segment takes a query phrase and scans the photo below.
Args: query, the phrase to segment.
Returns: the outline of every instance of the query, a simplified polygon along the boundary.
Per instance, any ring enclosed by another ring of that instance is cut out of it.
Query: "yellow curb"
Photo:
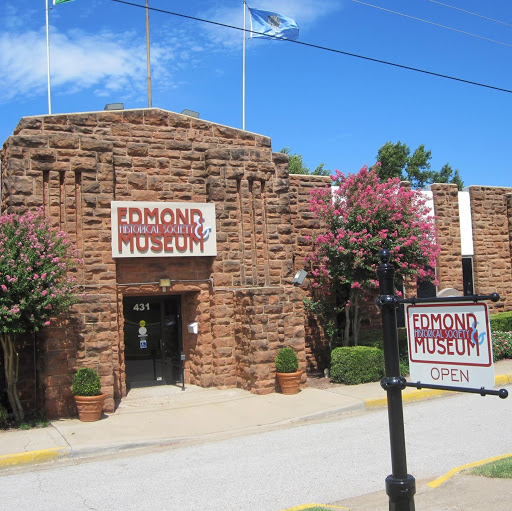
[[[50,461],[62,455],[68,454],[67,448],[61,447],[53,448],[14,454],[0,456],[0,467],[6,467],[30,463],[36,463]]]
[[[420,390],[406,392],[408,391],[402,393],[402,402],[412,402],[440,397],[449,395],[455,393],[451,391],[446,391],[430,389],[424,389]],[[367,409],[378,408],[387,406],[387,396],[382,398],[372,399],[367,399],[364,401]]]
[[[457,391],[448,391],[429,389],[411,390],[413,389],[403,391],[402,396],[402,402],[412,402],[450,395],[455,394]],[[363,400],[367,409],[379,408],[387,406],[387,396],[380,398],[371,398]],[[500,386],[512,383],[512,372],[504,375],[497,375],[495,378],[495,386]]]
[[[343,509],[347,510],[350,508],[322,504],[313,503],[309,504],[306,504],[290,508],[281,511],[295,511],[306,510],[312,507],[318,507],[328,509]]]
[[[510,384],[508,383],[512,383],[512,373],[510,373],[503,375],[499,375],[495,377],[495,384],[496,386]]]
[[[512,457],[512,453],[502,455],[498,456],[489,458],[483,460],[470,463],[457,467],[451,470],[445,474],[430,482],[428,486],[432,488],[437,488],[443,484],[459,472],[466,469],[472,468],[490,463],[505,458]]]

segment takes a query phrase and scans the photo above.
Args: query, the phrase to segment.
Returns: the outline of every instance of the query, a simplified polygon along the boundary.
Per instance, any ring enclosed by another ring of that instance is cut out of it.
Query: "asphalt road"
[[[63,466],[56,465],[0,476],[0,498],[2,508],[20,511],[118,510],[135,511],[162,509],[174,511],[273,511],[310,502],[328,503],[384,489],[384,479],[390,472],[389,436],[386,409],[253,435],[185,447],[166,448],[143,455],[115,457],[98,461],[80,461]],[[409,472],[418,480],[432,479],[457,466],[489,457],[512,452],[512,398],[504,400],[491,396],[458,395],[432,401],[406,405],[404,410]]]

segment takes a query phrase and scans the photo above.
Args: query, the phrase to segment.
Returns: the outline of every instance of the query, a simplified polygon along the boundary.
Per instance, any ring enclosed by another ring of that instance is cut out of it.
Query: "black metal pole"
[[[385,367],[386,376],[381,383],[387,393],[392,472],[386,479],[386,492],[389,497],[389,511],[415,511],[414,496],[416,490],[414,477],[407,472],[402,395],[403,382],[400,377],[400,365],[396,318],[397,300],[395,296],[394,279],[395,270],[390,262],[390,252],[382,249],[379,254],[381,262],[378,271],[380,295],[378,301],[381,308],[383,332]]]

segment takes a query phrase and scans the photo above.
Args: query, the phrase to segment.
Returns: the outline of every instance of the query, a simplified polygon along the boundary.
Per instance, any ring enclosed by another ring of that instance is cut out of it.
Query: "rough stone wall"
[[[462,261],[461,250],[461,242],[460,225],[458,203],[458,187],[454,184],[434,184],[430,187],[433,193],[434,205],[434,212],[436,216],[436,223],[438,239],[441,250],[439,257],[438,255],[436,274],[439,281],[438,289],[453,288],[463,291]]]
[[[118,342],[116,317],[117,305],[115,290],[115,263],[108,255],[110,219],[110,205],[114,184],[112,177],[112,141],[100,140],[112,118],[91,115],[79,116],[62,115],[23,119],[16,129],[14,135],[7,140],[2,151],[2,211],[21,211],[42,206],[54,224],[69,233],[85,263],[77,272],[78,281],[85,286],[79,288],[80,300],[69,315],[56,321],[43,333],[40,364],[47,414],[51,417],[69,415],[74,408],[70,390],[72,373],[80,364],[98,369],[102,379],[102,386],[107,395],[106,410],[112,410],[114,405],[114,375],[119,363],[115,356],[115,346]]]
[[[326,344],[316,318],[304,313],[303,298],[311,292],[309,279],[297,289],[290,284],[294,271],[305,267],[304,258],[310,248],[306,236],[315,234],[317,224],[309,210],[309,194],[312,188],[331,185],[329,177],[288,175],[288,155],[272,152],[269,138],[156,109],[46,116],[23,119],[2,149],[2,211],[19,211],[44,207],[54,224],[71,234],[85,263],[77,271],[80,299],[67,316],[53,322],[38,342],[37,369],[49,417],[68,416],[75,412],[70,390],[72,374],[78,366],[86,365],[99,370],[107,397],[105,409],[110,411],[126,391],[123,333],[123,296],[162,294],[157,283],[161,277],[173,280],[167,294],[182,295],[182,323],[198,322],[198,336],[183,330],[186,382],[203,386],[242,387],[261,394],[275,389],[273,360],[278,349],[287,344],[297,349],[302,369],[313,370],[326,366]],[[111,259],[110,201],[215,202],[218,257]],[[475,290],[481,294],[497,290],[503,298],[496,310],[511,309],[511,255],[512,196],[506,188],[471,187],[475,252]],[[442,287],[460,287],[462,276],[456,187],[452,185],[433,185],[442,249],[438,271]],[[35,386],[28,375],[22,386],[23,399],[29,402]]]
[[[291,174],[290,179],[292,222],[294,237],[294,251],[293,255],[294,271],[301,269],[311,271],[311,265],[305,262],[305,258],[310,250],[310,243],[307,237],[314,236],[318,229],[318,223],[315,219],[313,213],[309,211],[309,203],[311,191],[316,188],[330,187],[332,183],[331,177]],[[329,348],[322,329],[316,316],[305,310],[304,319],[304,325],[306,340],[306,353],[307,371],[313,371],[322,370],[329,366]],[[301,287],[305,292],[305,296],[310,298],[312,291],[310,279],[306,279]]]
[[[486,294],[498,291],[501,301],[490,306],[495,312],[512,309],[512,283],[511,219],[511,188],[470,186],[469,190],[472,213],[472,221],[474,252],[474,285],[475,293]]]
[[[269,138],[156,109],[49,116],[23,119],[3,147],[3,210],[18,211],[43,205],[53,222],[72,236],[85,263],[77,272],[83,295],[71,314],[45,331],[41,377],[45,387],[47,413],[52,417],[70,415],[74,409],[70,391],[71,377],[77,366],[87,365],[99,370],[107,397],[105,409],[110,412],[125,391],[122,296],[159,294],[158,280],[165,277],[174,280],[169,293],[182,295],[183,325],[196,320],[200,326],[198,335],[189,334],[183,327],[187,382],[204,386],[232,387],[239,386],[258,392],[269,392],[275,387],[271,377],[259,382],[236,365],[251,365],[254,355],[239,348],[245,341],[234,333],[242,329],[232,320],[242,316],[233,296],[239,288],[249,290],[272,286],[288,306],[281,311],[266,312],[270,319],[260,336],[267,336],[269,351],[275,352],[278,345],[273,337],[278,328],[284,328],[297,350],[304,350],[304,331],[293,326],[291,331],[278,325],[287,324],[289,308],[300,312],[302,301],[298,294],[289,292],[293,268],[291,255],[293,251],[287,159],[285,155],[272,155]],[[158,258],[115,261],[111,256],[110,205],[111,200],[190,202],[216,202],[218,256],[214,258]],[[262,290],[260,300],[275,309],[271,296]]]
[[[236,326],[235,333],[237,350],[236,355],[237,369],[242,388],[265,394],[274,391],[276,375],[274,364],[274,360],[279,350],[285,346],[291,346],[298,352],[299,360],[299,365],[303,370],[303,383],[306,379],[306,365],[304,337],[304,312],[302,302],[303,293],[299,288],[286,289],[282,287],[267,287],[269,288],[240,290],[235,293]]]

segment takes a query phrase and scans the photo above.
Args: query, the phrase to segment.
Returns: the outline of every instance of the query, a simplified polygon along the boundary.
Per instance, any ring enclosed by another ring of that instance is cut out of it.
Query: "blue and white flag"
[[[249,8],[251,19],[251,38],[255,37],[278,38],[293,40],[297,39],[299,35],[299,28],[297,24],[293,19],[283,15],[269,11],[259,10]]]

